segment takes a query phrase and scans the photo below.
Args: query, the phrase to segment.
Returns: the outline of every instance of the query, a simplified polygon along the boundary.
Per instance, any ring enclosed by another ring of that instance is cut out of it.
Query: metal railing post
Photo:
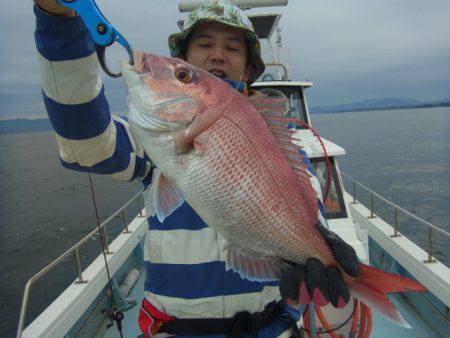
[[[102,228],[101,226],[102,237],[105,250],[105,254],[111,254],[113,253],[109,251],[109,247],[106,228],[104,225]]]
[[[78,277],[78,281],[75,281],[76,284],[87,283],[87,281],[83,279],[82,274],[81,262],[80,260],[79,249],[78,246],[75,250],[75,256],[77,271]]]
[[[352,204],[357,204],[358,202],[356,200],[356,184],[357,183],[353,182],[353,199],[351,203]]]
[[[401,236],[398,232],[398,212],[396,207],[394,207],[394,214],[393,218],[394,228],[394,234],[390,236],[394,238],[396,237],[400,237]]]
[[[432,228],[430,227],[428,227],[428,250],[427,248],[428,255],[428,259],[423,262],[426,263],[433,263],[437,261],[433,259],[432,254]]]
[[[137,198],[138,208],[139,213],[138,217],[143,217],[141,204],[140,201],[140,196],[139,194]]]
[[[367,217],[370,218],[376,218],[376,216],[374,216],[374,196],[372,192],[370,195],[370,216]]]
[[[123,209],[122,214],[124,223],[125,231],[122,233],[131,233],[131,231],[129,231],[128,226],[128,220],[127,216],[126,209]]]

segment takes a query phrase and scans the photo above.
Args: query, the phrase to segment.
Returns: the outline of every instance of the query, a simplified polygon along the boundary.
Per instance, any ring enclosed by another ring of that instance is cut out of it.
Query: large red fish
[[[258,97],[249,100],[220,79],[179,59],[161,57],[147,53],[135,52],[135,67],[122,62],[122,73],[129,91],[129,122],[133,133],[157,168],[150,192],[150,212],[161,221],[182,204],[186,200],[206,223],[217,231],[229,242],[227,267],[252,280],[267,280],[279,278],[289,261],[304,264],[307,259],[313,257],[321,261],[325,266],[338,265],[329,247],[315,227],[318,218],[317,195],[311,184],[310,176],[298,152],[298,147],[291,142],[291,131],[283,127],[283,103]],[[408,290],[423,290],[422,286],[408,279],[361,264],[358,278],[342,273],[352,295],[381,310],[389,319],[402,323],[401,317],[385,294]]]

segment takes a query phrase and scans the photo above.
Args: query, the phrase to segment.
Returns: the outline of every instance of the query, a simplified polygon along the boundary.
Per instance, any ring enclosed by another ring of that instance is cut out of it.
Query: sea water
[[[2,289],[0,319],[0,337],[12,337],[16,330],[24,286],[29,278],[96,227],[96,221],[87,174],[74,172],[62,168],[59,161],[56,140],[52,132],[0,136],[0,226],[2,242],[0,246],[0,291]],[[425,109],[391,110],[312,115],[313,125],[322,136],[345,148],[347,154],[338,160],[342,170],[370,188],[420,217],[449,231],[450,195],[450,108]],[[127,183],[93,174],[95,195],[101,220],[105,218],[131,198],[140,188],[139,182]],[[53,271],[51,276],[37,283],[31,293],[28,320],[43,310],[65,286],[76,278],[73,257],[67,263]],[[399,217],[400,231],[407,235],[421,246],[425,245],[426,229],[408,219]],[[448,240],[434,234],[433,239],[434,254],[446,264],[450,262]],[[84,268],[98,252],[99,241],[94,238],[81,253]],[[376,210],[390,223],[390,211],[381,205],[376,205]],[[351,193],[351,186],[346,183],[347,191]]]

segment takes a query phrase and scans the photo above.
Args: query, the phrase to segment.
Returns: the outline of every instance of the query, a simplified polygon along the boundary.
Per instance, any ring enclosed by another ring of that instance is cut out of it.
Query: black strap
[[[237,313],[233,318],[212,318],[190,319],[176,319],[165,323],[159,328],[158,332],[163,332],[176,335],[221,335],[225,334],[229,337],[242,337],[242,333],[253,333],[270,324],[273,319],[284,311],[283,302],[273,302],[268,304],[262,312],[251,314],[246,311]]]

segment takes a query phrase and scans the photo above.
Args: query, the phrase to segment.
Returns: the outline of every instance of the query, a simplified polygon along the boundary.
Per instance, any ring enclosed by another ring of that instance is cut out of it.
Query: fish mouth
[[[128,88],[138,85],[141,83],[139,76],[133,67],[135,67],[129,63],[130,62],[124,60],[120,60],[119,63],[120,68],[122,77],[126,84]]]

